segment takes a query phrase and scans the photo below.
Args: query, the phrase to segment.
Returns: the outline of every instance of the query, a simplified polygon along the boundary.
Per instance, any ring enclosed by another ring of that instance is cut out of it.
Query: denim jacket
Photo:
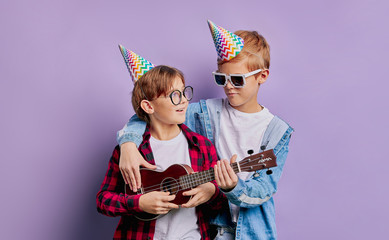
[[[264,240],[277,238],[275,222],[275,209],[273,197],[277,190],[277,184],[281,176],[289,148],[289,141],[293,130],[289,125],[279,118],[275,116],[266,130],[263,138],[261,146],[265,146],[265,150],[273,149],[277,159],[277,167],[272,168],[273,174],[267,175],[264,169],[251,174],[249,179],[244,181],[239,179],[237,186],[232,190],[224,193],[230,201],[240,207],[239,214],[236,225],[231,220],[230,211],[227,209],[210,222],[220,227],[235,229],[235,239],[257,239]],[[219,143],[218,139],[220,130],[220,118],[224,99],[209,99],[194,103],[189,104],[186,115],[186,120],[184,124],[196,132],[207,137],[219,150]],[[145,130],[146,124],[134,115],[124,127],[117,135],[117,139],[119,144],[130,141],[136,143],[138,147],[142,140],[142,136]],[[258,148],[258,152],[262,151]]]

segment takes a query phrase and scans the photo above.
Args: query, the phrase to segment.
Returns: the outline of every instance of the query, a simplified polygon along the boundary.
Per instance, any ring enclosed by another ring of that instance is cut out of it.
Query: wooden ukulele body
[[[183,192],[191,189],[191,188],[182,189],[179,178],[182,176],[187,175],[193,172],[193,170],[190,166],[183,164],[175,164],[172,165],[164,171],[160,171],[152,170],[144,168],[140,169],[140,171],[142,182],[141,188],[137,192],[133,192],[128,185],[125,185],[125,194],[131,195],[144,194],[153,191],[161,191],[176,195],[175,199],[171,202],[178,205],[184,204],[190,200],[192,196],[183,196],[182,194]],[[141,220],[146,221],[156,219],[161,215],[152,214],[144,212],[136,213],[135,217]]]

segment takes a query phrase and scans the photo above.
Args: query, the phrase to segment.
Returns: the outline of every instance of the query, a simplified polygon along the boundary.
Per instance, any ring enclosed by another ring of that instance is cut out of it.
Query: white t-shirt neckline
[[[169,213],[157,219],[155,228],[154,239],[158,240],[167,239],[200,239],[201,237],[197,221],[197,216],[194,208],[180,208],[171,210]],[[188,142],[182,130],[176,137],[168,140],[159,140],[151,136],[150,137],[150,144],[157,169],[163,171],[173,164],[185,164],[191,166],[191,162],[189,154]]]

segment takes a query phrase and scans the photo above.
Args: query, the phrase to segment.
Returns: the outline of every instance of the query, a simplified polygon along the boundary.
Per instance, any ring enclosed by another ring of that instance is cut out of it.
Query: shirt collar
[[[185,137],[187,138],[188,142],[189,145],[198,147],[199,148],[200,148],[199,143],[199,141],[195,133],[191,130],[184,124],[178,124],[178,125],[181,129]],[[148,142],[151,136],[150,131],[150,127],[151,126],[147,125],[145,131],[143,135],[143,140],[144,142]]]

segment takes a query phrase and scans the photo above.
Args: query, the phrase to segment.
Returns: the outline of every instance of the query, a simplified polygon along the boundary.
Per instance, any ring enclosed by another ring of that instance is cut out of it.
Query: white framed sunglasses
[[[258,69],[251,72],[244,74],[230,74],[228,75],[224,73],[214,72],[212,73],[215,81],[217,85],[224,87],[227,85],[227,81],[231,81],[229,82],[236,88],[242,88],[245,86],[246,82],[246,78],[256,74],[262,71],[262,69]]]

